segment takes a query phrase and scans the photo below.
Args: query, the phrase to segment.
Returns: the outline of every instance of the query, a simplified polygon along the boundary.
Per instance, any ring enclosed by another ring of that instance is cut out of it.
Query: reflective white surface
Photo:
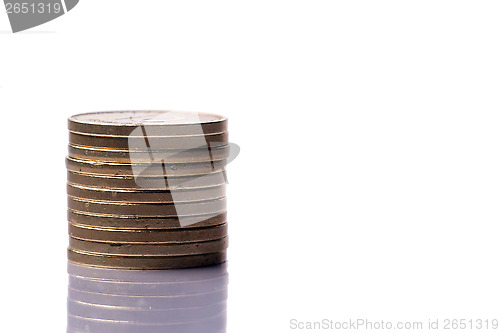
[[[228,276],[226,264],[191,269],[173,270],[125,270],[91,267],[68,262],[68,302],[67,309],[68,333],[118,332],[141,333],[166,332],[187,333],[217,333],[226,332],[226,315]]]

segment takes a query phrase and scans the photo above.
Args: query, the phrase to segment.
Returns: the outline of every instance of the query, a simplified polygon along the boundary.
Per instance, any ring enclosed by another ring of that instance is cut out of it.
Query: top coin
[[[227,131],[227,118],[214,114],[190,112],[168,111],[110,111],[108,112],[97,112],[78,114],[73,116],[68,119],[68,127],[70,131],[75,132],[90,134],[118,136],[165,136],[200,135],[214,133],[218,133]]]

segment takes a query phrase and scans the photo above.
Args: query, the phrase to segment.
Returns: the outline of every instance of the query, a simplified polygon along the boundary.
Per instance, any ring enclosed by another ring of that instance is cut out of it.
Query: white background
[[[24,33],[11,34],[6,13],[0,13],[0,91],[2,202],[1,252],[2,326],[16,332],[41,331],[64,332],[66,323],[66,254],[67,238],[65,184],[66,118],[75,113],[100,110],[143,109],[168,109],[220,113],[230,118],[231,141],[241,145],[241,155],[229,166],[230,272],[229,332],[291,332],[290,320],[367,318],[372,320],[500,319],[499,221],[500,171],[500,3],[496,1],[174,1],[84,0],[65,16]]]

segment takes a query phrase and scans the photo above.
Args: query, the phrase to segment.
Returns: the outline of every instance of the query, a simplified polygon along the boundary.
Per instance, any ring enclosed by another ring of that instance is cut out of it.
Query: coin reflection
[[[116,332],[125,333],[155,333],[159,332],[182,333],[219,333],[226,332],[226,309],[228,277],[226,264],[198,268],[174,270],[146,270],[136,271],[91,267],[68,262],[69,283],[68,288],[68,333]]]

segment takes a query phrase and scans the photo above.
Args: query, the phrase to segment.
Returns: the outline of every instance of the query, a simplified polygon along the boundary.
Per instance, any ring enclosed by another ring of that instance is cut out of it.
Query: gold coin
[[[221,198],[225,196],[225,185],[192,190],[157,191],[153,190],[132,190],[134,189],[121,190],[82,186],[70,183],[67,186],[67,192],[70,196],[85,199],[101,201],[112,201],[134,203],[174,203],[211,200]]]
[[[69,155],[66,160],[68,176],[68,227],[70,238],[68,257],[71,261],[90,266],[137,269],[161,269],[195,267],[223,263],[226,258],[227,236],[225,185],[226,181],[225,166],[230,155],[226,118],[219,115],[168,111],[119,111],[115,112],[97,112],[75,115],[68,119],[69,135]]]
[[[107,175],[89,174],[72,171],[67,171],[67,177],[68,183],[78,184],[82,186],[103,188],[112,189],[133,189],[156,190],[180,190],[197,189],[209,187],[220,186],[225,183],[225,177],[223,172],[217,172],[204,175],[192,176],[184,176],[174,177],[168,176],[167,183],[164,176],[154,176],[150,177],[144,176],[138,176],[138,177],[122,175]]]
[[[208,254],[185,256],[151,256],[147,257],[141,256],[127,256],[105,255],[68,249],[68,259],[73,262],[86,265],[111,268],[134,269],[171,269],[197,267],[213,265],[222,263],[226,261],[226,252]]]
[[[68,145],[68,156],[76,159],[107,162],[130,163],[147,163],[153,161],[163,161],[167,164],[176,163],[183,163],[206,162],[221,160],[228,158],[230,150],[228,145],[217,147],[202,148],[183,150],[158,150],[136,151],[130,151],[127,149],[111,149],[87,147],[74,145]]]
[[[175,244],[140,244],[118,243],[113,243],[97,242],[82,240],[70,237],[69,244],[69,248],[79,251],[85,251],[104,254],[123,255],[190,255],[220,252],[225,251],[228,246],[228,238],[226,237],[216,240],[191,243]]]
[[[170,182],[170,177],[187,176],[202,176],[223,171],[226,165],[226,160],[206,162],[170,164],[158,163],[139,163],[135,164],[110,162],[100,162],[76,159],[71,157],[66,157],[66,164],[67,170],[82,173],[114,176],[121,175],[135,176],[142,177],[146,176],[151,177],[159,177],[163,176],[166,180]]]
[[[227,284],[228,275],[227,268],[227,264],[216,265],[207,269],[194,269],[187,271],[181,270],[164,273],[156,274],[148,272],[132,272],[120,270],[95,268],[95,267],[84,266],[68,262],[67,265],[67,271],[70,279],[70,283],[75,280],[96,281],[109,281],[119,283],[127,283],[132,285],[137,284],[164,284],[172,285],[198,283],[202,283],[223,277],[225,282],[220,285]],[[178,293],[177,287],[173,292],[171,296]],[[209,288],[211,292],[215,289]],[[202,292],[207,292],[207,290],[202,290]],[[99,292],[91,289],[90,291]]]
[[[110,111],[106,112],[95,112],[79,114],[73,116],[68,119],[68,127],[70,131],[92,134],[117,135],[125,136],[141,134],[141,135],[162,136],[172,136],[217,133],[227,131],[227,118],[219,115],[204,113],[169,111]]]
[[[196,215],[182,218],[183,225],[181,226],[179,219],[176,217],[164,218],[166,217],[154,218],[143,218],[114,215],[92,214],[68,209],[68,221],[75,224],[93,227],[113,228],[136,229],[183,229],[203,227],[214,226],[220,225],[225,223],[227,218],[226,212],[224,211],[214,216],[214,214],[200,215]]]
[[[218,226],[190,229],[156,229],[150,230],[142,229],[116,229],[92,227],[68,223],[69,235],[74,238],[87,241],[111,243],[144,244],[152,245],[153,244],[170,244],[189,243],[216,240],[227,236],[227,223]]]
[[[117,202],[101,201],[85,199],[68,196],[68,208],[73,210],[98,214],[106,214],[141,217],[170,217],[187,216],[209,214],[216,214],[226,210],[226,197],[207,201],[198,201],[179,203],[133,203]]]
[[[170,137],[150,136],[142,137],[120,136],[92,135],[78,132],[69,132],[69,144],[87,147],[92,147],[114,149],[127,149],[130,151],[139,151],[176,149],[181,150],[200,149],[204,148],[226,146],[228,143],[228,132],[216,133],[206,135],[188,136],[176,136]]]

